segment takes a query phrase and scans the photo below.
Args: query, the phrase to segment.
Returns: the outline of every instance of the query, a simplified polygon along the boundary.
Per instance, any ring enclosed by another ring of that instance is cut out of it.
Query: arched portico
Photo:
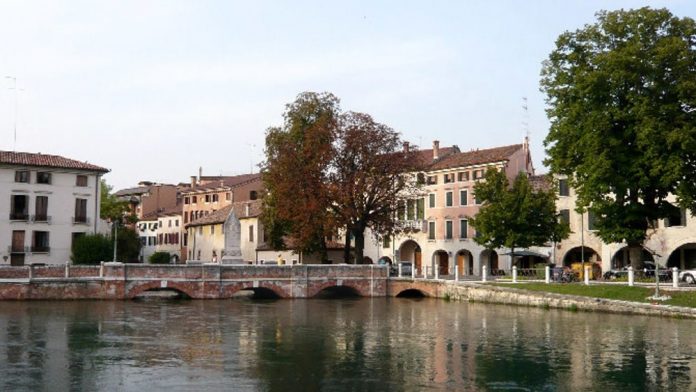
[[[631,263],[629,253],[629,246],[625,246],[620,249],[613,254],[611,261],[611,269],[619,269],[632,264]],[[654,258],[652,254],[644,248],[641,253],[641,262],[646,261],[650,261],[655,262]]]
[[[457,252],[456,257],[456,263],[458,267],[458,270],[461,275],[474,275],[474,258],[471,252],[465,249],[462,249]]]
[[[696,268],[696,241],[683,244],[671,252],[667,260],[667,265],[669,268],[676,267],[680,269],[689,269]]]
[[[484,249],[480,254],[479,258],[481,267],[485,265],[488,268],[489,274],[493,275],[498,273],[499,268],[498,257],[498,253],[494,250],[488,249]]]
[[[450,275],[449,266],[449,255],[447,251],[442,250],[438,250],[433,253],[432,260],[432,264],[434,268],[438,268],[438,272],[440,276],[445,275]]]
[[[574,263],[578,262],[586,262],[601,263],[601,257],[598,252],[591,248],[586,246],[585,247],[577,246],[567,251],[563,258],[563,266],[569,266]]]
[[[418,243],[413,240],[406,240],[399,248],[399,261],[411,262],[415,269],[418,274],[422,273],[421,266],[421,248]]]

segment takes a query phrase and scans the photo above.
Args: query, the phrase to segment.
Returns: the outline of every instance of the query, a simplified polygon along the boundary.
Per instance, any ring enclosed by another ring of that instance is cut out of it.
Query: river
[[[693,390],[696,386],[696,331],[693,321],[648,317],[599,314],[494,305],[475,304],[429,299],[376,298],[370,299],[298,300],[100,301],[0,302],[0,391],[194,390],[331,391],[503,390],[567,391]]]

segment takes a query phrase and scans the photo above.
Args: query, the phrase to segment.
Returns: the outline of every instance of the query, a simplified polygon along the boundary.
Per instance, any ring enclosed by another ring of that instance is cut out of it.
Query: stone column
[[[487,267],[488,266],[484,265],[482,267],[482,272],[481,276],[482,278],[482,282],[486,282],[487,280]]]
[[[550,268],[547,264],[545,267],[545,283],[548,284],[550,283]]]
[[[630,266],[627,268],[628,272],[628,284],[629,286],[633,286],[634,284],[634,271],[632,266]]]
[[[677,288],[679,287],[678,278],[678,269],[677,267],[673,267],[672,270],[672,280],[673,280],[672,284],[673,288]]]

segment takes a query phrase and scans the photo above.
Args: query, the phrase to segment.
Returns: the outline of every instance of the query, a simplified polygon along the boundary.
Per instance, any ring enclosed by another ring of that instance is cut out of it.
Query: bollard
[[[550,268],[547,264],[547,266],[545,266],[545,283],[548,284],[550,283]]]
[[[455,264],[454,269],[454,281],[457,282],[459,281],[459,275],[458,266],[459,265]]]
[[[415,271],[416,267],[415,264],[412,263],[411,266],[411,278],[415,280]]]
[[[512,281],[513,283],[517,283],[517,268],[518,267],[514,266],[512,268]]]
[[[589,266],[585,266],[584,273],[584,283],[585,285],[589,285],[589,280],[590,268]]]
[[[402,276],[402,264],[400,263],[398,263],[398,277],[401,278]]]
[[[104,261],[102,261],[100,262],[99,277],[102,278],[104,277]]]
[[[627,268],[628,272],[628,284],[629,286],[633,286],[634,284],[634,271],[632,266],[630,266]]]
[[[65,268],[65,278],[69,278],[70,277],[69,268],[69,262],[66,261]]]
[[[487,266],[483,265],[485,266],[482,266],[482,282],[486,282],[487,280]]]
[[[673,267],[672,270],[672,280],[673,280],[672,284],[673,288],[677,288],[679,287],[678,278],[678,269],[677,267]]]
[[[433,267],[434,271],[434,279],[437,280],[439,279],[439,269],[438,267],[440,266],[435,266]]]

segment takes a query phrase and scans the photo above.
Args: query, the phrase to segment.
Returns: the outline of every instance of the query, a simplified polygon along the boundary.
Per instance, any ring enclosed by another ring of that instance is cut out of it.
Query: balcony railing
[[[21,212],[11,212],[8,218],[12,221],[27,221],[29,220],[29,216],[27,213]]]
[[[31,219],[33,222],[42,223],[51,223],[51,216],[50,216],[43,214],[38,214],[36,215],[32,215]]]
[[[17,246],[9,245],[7,249],[8,253],[29,253],[30,248],[29,247],[21,246]]]
[[[49,253],[50,251],[50,247],[48,246],[32,246],[31,248],[31,252],[34,253]]]
[[[396,221],[396,225],[397,229],[407,231],[413,231],[411,232],[420,231],[425,231],[426,220],[402,220],[400,221]]]
[[[73,217],[73,223],[78,224],[90,224],[90,219],[89,217],[81,216],[76,216],[78,217]]]

